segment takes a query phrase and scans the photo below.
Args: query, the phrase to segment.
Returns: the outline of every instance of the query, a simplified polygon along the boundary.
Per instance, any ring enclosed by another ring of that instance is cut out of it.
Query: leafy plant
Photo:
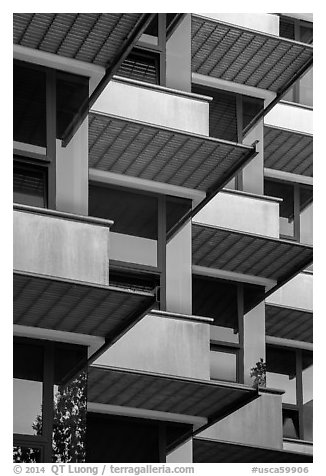
[[[250,376],[255,379],[254,380],[253,385],[255,388],[262,387],[266,387],[266,364],[262,358],[260,358],[260,361],[256,363],[255,367],[251,368],[250,372]]]

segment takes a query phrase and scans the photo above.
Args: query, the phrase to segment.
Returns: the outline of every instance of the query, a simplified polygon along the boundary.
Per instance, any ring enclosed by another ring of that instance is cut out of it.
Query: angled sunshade
[[[281,338],[311,343],[313,342],[313,313],[308,311],[270,304],[266,304],[266,310],[265,314],[266,318],[266,335]]]
[[[192,253],[194,265],[256,276],[277,281],[278,287],[286,282],[311,263],[313,254],[312,247],[279,239],[267,237],[211,226],[194,223],[192,229]]]
[[[14,13],[13,20],[14,43],[23,46],[90,63],[103,66],[113,62],[129,36],[138,26],[144,14],[138,13]]]
[[[312,63],[313,47],[309,45],[248,29],[196,15],[192,15],[192,71],[201,74],[224,80],[268,90],[278,93],[291,83],[296,75],[305,71]]]
[[[200,190],[210,194],[215,193],[219,190],[235,175],[236,171],[256,155],[255,147],[248,146],[175,130],[115,116],[92,112],[90,116],[89,125],[89,167],[96,169],[183,187]]]
[[[103,286],[87,284],[70,280],[58,279],[20,272],[14,272],[14,324],[98,336],[113,342],[123,333],[140,319],[147,310],[153,305],[155,298],[152,293],[132,290],[110,286]]]
[[[312,462],[312,455],[305,454],[278,449],[266,448],[228,442],[224,442],[200,438],[194,438],[193,443],[193,459],[194,463],[305,463]]]
[[[89,110],[130,52],[140,36],[153,19],[156,14],[136,13],[14,13],[13,18],[13,44],[96,65],[104,68],[104,75],[93,91],[90,97],[81,102],[75,115],[60,135],[64,147],[68,144],[87,115]]]
[[[166,412],[207,418],[209,422],[215,421],[238,409],[250,401],[258,397],[257,390],[251,387],[239,384],[199,380],[139,371],[94,365],[89,367],[88,384],[88,402],[102,404],[124,406],[140,409]]]
[[[298,132],[266,126],[264,128],[264,167],[272,169],[312,177],[313,173],[313,139],[312,135],[304,134]]]

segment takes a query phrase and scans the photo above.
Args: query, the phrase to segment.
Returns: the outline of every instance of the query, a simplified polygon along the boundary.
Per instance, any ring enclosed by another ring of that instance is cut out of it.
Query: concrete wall
[[[169,463],[192,463],[193,461],[193,443],[191,438],[190,440],[180,446],[169,454],[167,455],[166,462]]]
[[[57,139],[56,156],[56,210],[88,216],[88,119],[87,117],[66,148],[61,146],[61,141]]]
[[[173,312],[191,314],[192,310],[192,247],[191,223],[188,223],[173,237],[167,245],[166,266],[167,281],[166,290],[166,302],[168,311]]]
[[[140,264],[152,266],[157,266],[157,241],[140,237],[111,232],[110,239],[110,259],[120,261]]]
[[[49,216],[23,212],[14,210],[14,225],[13,233],[14,241],[14,269],[34,273],[106,285],[109,283],[109,231],[107,227]]]
[[[282,420],[282,395],[262,393],[259,398],[249,403],[235,412],[203,431],[199,436],[207,438],[244,444],[261,446],[278,449],[282,449],[282,439],[283,435]]]
[[[243,143],[247,145],[252,145],[255,141],[259,141],[257,145],[257,150],[258,154],[243,170],[243,190],[247,192],[259,194],[264,194],[264,133],[263,129],[264,127],[264,123],[262,119],[261,121],[257,123],[243,139]]]
[[[250,376],[250,369],[255,366],[258,361],[262,358],[265,360],[265,309],[264,302],[262,302],[248,313],[244,317],[244,383],[252,386],[253,380]]]
[[[193,378],[209,379],[209,324],[199,322],[195,322],[190,319],[184,319],[165,317],[151,314],[146,316],[129,331],[96,361],[97,364],[114,366]]]
[[[313,134],[313,110],[289,104],[280,103],[275,106],[272,109],[265,117],[265,126],[275,126],[295,131],[304,133]]]
[[[167,42],[166,49],[166,86],[170,88],[191,92],[191,15],[187,14],[185,18],[181,22],[171,36]]]
[[[283,449],[289,451],[300,452],[300,453],[312,455],[313,453],[313,445],[306,442],[302,442],[298,441],[299,442],[284,440],[283,445]]]
[[[279,237],[279,203],[275,201],[269,200],[248,195],[244,195],[236,191],[232,192],[223,191],[218,194],[195,216],[195,220],[201,223],[215,225],[246,232],[259,234],[272,237]]]
[[[201,15],[235,25],[240,26],[259,31],[275,35],[279,35],[279,17],[276,15],[264,13],[199,13]]]
[[[276,304],[291,307],[312,311],[313,309],[313,275],[306,273],[300,273],[295,277],[283,286],[278,290],[269,296],[266,300],[267,303]]]
[[[122,82],[111,81],[94,105],[92,110],[116,115],[153,124],[205,135],[209,135],[209,103],[205,100],[200,99],[186,95],[178,94],[178,91],[170,91],[165,88],[142,85],[126,80]]]

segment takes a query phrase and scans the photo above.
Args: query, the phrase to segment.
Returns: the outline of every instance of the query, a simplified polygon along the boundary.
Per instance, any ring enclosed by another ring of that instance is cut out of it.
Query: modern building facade
[[[14,460],[29,462],[264,462],[312,462],[312,196],[312,14],[84,14],[16,13],[14,21]]]

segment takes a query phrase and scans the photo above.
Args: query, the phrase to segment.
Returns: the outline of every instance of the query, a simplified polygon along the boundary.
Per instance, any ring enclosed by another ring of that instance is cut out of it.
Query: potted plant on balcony
[[[256,363],[255,367],[251,368],[250,372],[250,376],[254,379],[253,384],[254,387],[257,388],[262,387],[266,387],[266,364],[262,358],[260,358],[260,361]]]

